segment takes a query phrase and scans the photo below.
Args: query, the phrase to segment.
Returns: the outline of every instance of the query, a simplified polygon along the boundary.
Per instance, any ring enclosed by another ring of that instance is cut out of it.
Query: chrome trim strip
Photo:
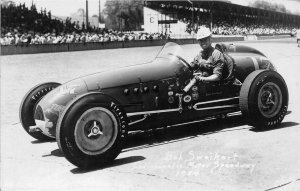
[[[216,100],[203,102],[196,103],[195,105],[201,105],[205,104],[219,102],[232,100],[240,98],[238,97],[231,97],[233,98],[228,98]]]
[[[205,110],[217,109],[224,108],[238,107],[240,105],[235,104],[237,105],[229,105],[219,106],[207,107],[201,108],[197,108],[197,107],[196,103],[193,107],[194,109],[198,111]]]
[[[158,113],[162,113],[171,112],[180,111],[180,109],[178,108],[174,109],[169,109],[163,110],[149,111],[139,112],[127,113],[127,117],[129,117],[139,115],[151,114]]]
[[[135,116],[140,115],[160,113],[173,112],[182,110],[180,108],[176,108],[176,109],[157,110],[153,111],[149,111],[137,112],[127,113],[127,117]],[[193,106],[194,108],[194,110],[196,106],[205,104],[219,102],[232,100],[240,98],[238,97],[232,97],[234,98],[229,98],[216,100],[204,102],[201,102],[197,103]],[[215,109],[212,107],[207,107],[207,108],[211,109]],[[218,107],[220,106],[216,106],[214,107]],[[222,105],[221,108],[223,107]]]
[[[240,115],[242,115],[241,111],[236,111],[238,112],[228,113],[227,116],[228,117]]]

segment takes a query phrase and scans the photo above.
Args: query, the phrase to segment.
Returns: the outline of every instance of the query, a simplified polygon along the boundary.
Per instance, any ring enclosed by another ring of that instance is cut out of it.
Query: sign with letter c
[[[154,20],[153,22],[154,18],[155,17],[150,17],[150,23],[154,23]]]

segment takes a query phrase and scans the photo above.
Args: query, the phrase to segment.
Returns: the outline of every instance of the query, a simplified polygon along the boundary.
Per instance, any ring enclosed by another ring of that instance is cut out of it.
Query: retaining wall
[[[274,39],[289,38],[291,38],[291,35],[274,35],[276,36],[271,35],[269,36],[257,36],[257,40],[261,40]]]
[[[171,39],[167,40],[147,40],[127,41],[123,42],[119,41],[111,42],[105,42],[83,43],[61,44],[41,44],[19,45],[11,45],[1,46],[1,55],[29,54],[40,53],[66,52],[71,51],[95,50],[104,49],[128,48],[133,47],[159,46],[163,45],[167,42],[175,42],[179,44],[191,44],[198,43],[196,39]],[[217,37],[219,36],[211,38],[213,42],[218,42],[239,41],[243,41],[244,37],[240,36],[236,37],[233,36],[229,37]]]
[[[257,40],[261,40],[276,39],[291,38],[291,35],[289,34],[273,35],[269,34],[271,35],[249,35],[245,36],[245,40],[248,41]]]

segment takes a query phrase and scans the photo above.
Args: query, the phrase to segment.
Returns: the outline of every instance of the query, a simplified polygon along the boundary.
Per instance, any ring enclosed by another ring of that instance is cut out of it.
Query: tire
[[[92,92],[83,95],[72,101],[67,107],[62,115],[58,120],[56,132],[56,137],[59,147],[69,162],[80,168],[85,169],[102,166],[111,162],[118,156],[122,149],[127,135],[127,117],[125,113],[115,100],[100,93]]]
[[[285,82],[281,75],[274,71],[266,70],[258,70],[251,73],[245,80],[241,88],[240,92],[239,103],[242,113],[246,118],[249,124],[255,127],[260,128],[274,128],[279,125],[282,121],[287,112],[289,95],[288,94],[288,90]]]
[[[27,93],[24,97],[21,103],[19,111],[19,115],[20,121],[23,127],[28,134],[34,138],[41,141],[47,141],[56,140],[53,138],[49,137],[45,135],[41,132],[29,132],[29,126],[31,126],[35,125],[34,115],[36,107],[40,100],[47,94],[55,88],[62,84],[60,84],[55,82],[49,82],[47,83],[43,83],[38,85],[34,87],[30,90]]]

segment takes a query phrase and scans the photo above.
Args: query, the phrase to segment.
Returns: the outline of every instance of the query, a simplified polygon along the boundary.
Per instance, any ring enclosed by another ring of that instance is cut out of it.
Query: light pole
[[[100,0],[99,1],[99,10],[98,23],[98,28],[100,26],[101,22],[101,7]]]
[[[88,0],[86,0],[86,28],[87,30],[89,25],[88,20]]]

